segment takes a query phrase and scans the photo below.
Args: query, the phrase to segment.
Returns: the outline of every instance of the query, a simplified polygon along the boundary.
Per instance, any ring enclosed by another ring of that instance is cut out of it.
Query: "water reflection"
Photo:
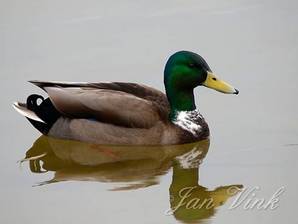
[[[231,185],[218,187],[214,190],[209,190],[199,184],[199,166],[209,150],[209,140],[205,140],[191,144],[164,146],[122,146],[98,145],[74,141],[57,139],[45,136],[40,136],[33,145],[27,152],[24,160],[29,162],[31,172],[38,173],[42,173],[50,171],[54,172],[53,178],[40,184],[42,185],[64,181],[93,181],[118,183],[117,187],[110,190],[129,190],[148,187],[149,186],[159,184],[159,177],[173,168],[172,180],[169,190],[170,209],[166,212],[173,215],[176,219],[186,223],[196,223],[202,220],[207,219],[214,215],[217,207],[224,204],[228,199],[240,191],[242,185]],[[230,187],[238,187],[239,191],[229,192]]]
[[[181,221],[184,223],[199,223],[200,220],[205,220],[211,217],[215,214],[217,208],[222,205],[231,197],[236,195],[242,189],[243,185],[234,185],[220,186],[213,190],[209,190],[205,187],[199,184],[199,168],[197,167],[184,168],[178,163],[173,164],[173,171],[172,182],[170,188],[169,187],[171,209],[169,213],[174,215],[176,219]]]

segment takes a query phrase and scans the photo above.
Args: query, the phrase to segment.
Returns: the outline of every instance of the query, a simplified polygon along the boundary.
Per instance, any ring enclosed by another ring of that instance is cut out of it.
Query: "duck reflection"
[[[176,219],[186,223],[195,223],[208,218],[215,214],[216,208],[223,204],[231,197],[238,193],[242,187],[241,185],[231,185],[219,187],[213,190],[209,190],[199,184],[199,166],[209,150],[209,139],[194,143],[180,145],[158,146],[127,146],[97,145],[89,143],[58,139],[46,136],[42,136],[37,139],[33,145],[27,152],[24,161],[29,161],[31,171],[35,173],[42,173],[50,171],[54,171],[54,177],[50,180],[43,182],[40,185],[65,181],[92,181],[117,183],[117,187],[110,190],[129,190],[147,187],[159,183],[159,177],[166,173],[172,168],[173,170],[172,181],[169,189],[170,199],[170,208],[166,213],[173,214]],[[230,189],[233,189],[232,194]]]
[[[213,190],[209,190],[205,187],[199,184],[199,167],[194,167],[194,163],[189,167],[183,167],[181,163],[175,162],[173,165],[173,170],[172,181],[171,185],[169,189],[170,195],[170,203],[171,209],[167,211],[167,214],[173,214],[177,220],[179,220],[185,223],[199,223],[209,218],[215,214],[217,208],[225,203],[229,198],[234,196],[242,190],[243,186],[241,185],[232,185],[222,186],[218,187]]]

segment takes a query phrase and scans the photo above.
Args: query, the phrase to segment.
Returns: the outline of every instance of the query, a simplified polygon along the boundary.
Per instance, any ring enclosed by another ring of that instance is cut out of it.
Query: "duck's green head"
[[[206,87],[211,88],[223,93],[235,94],[239,94],[239,91],[227,83],[221,80],[213,74],[210,68],[204,59],[199,55],[195,53],[187,51],[179,51],[172,55],[168,60],[165,67],[164,74],[164,82],[168,99],[170,103],[172,111],[174,110],[185,111],[193,110],[196,108],[194,103],[193,90],[196,87],[201,85]]]

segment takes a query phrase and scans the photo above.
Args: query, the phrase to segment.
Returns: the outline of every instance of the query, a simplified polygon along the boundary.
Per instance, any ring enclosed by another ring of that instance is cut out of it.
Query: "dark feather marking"
[[[27,99],[27,103],[22,105],[35,112],[35,113],[41,120],[45,121],[45,123],[33,120],[29,118],[27,118],[34,127],[44,134],[47,134],[52,126],[61,115],[55,108],[49,98],[45,99],[41,96],[36,94],[31,94]],[[39,106],[37,103],[38,98],[42,100],[42,102]]]

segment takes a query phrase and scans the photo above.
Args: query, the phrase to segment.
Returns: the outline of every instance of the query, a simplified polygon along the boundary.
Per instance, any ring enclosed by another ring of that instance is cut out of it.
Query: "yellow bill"
[[[232,94],[238,94],[239,92],[239,91],[229,84],[219,79],[211,72],[207,72],[207,77],[205,81],[201,84],[204,85],[206,87],[216,90],[223,93]]]

